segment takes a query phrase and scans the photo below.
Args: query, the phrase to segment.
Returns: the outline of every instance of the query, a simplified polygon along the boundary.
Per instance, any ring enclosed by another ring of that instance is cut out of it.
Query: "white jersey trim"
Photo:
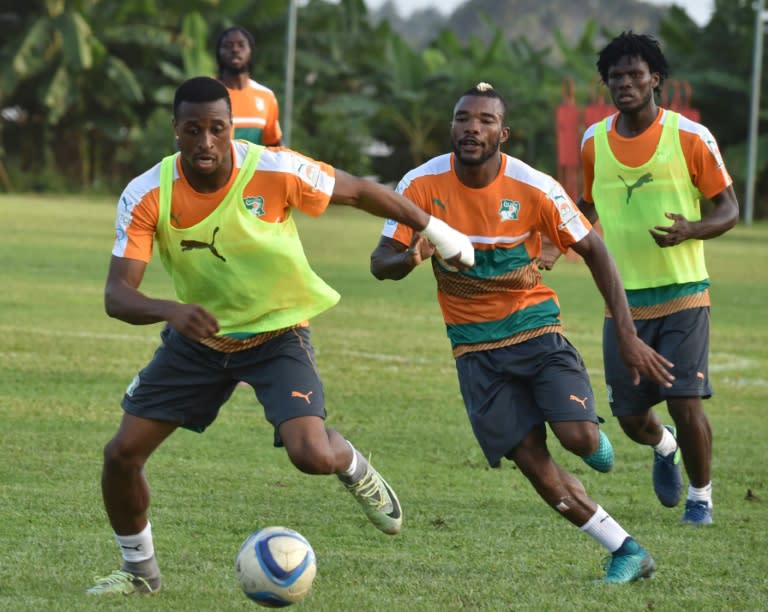
[[[288,149],[277,149],[265,148],[262,152],[258,167],[258,171],[281,172],[291,174],[297,177],[314,189],[331,196],[335,185],[335,176],[325,171],[316,161]]]

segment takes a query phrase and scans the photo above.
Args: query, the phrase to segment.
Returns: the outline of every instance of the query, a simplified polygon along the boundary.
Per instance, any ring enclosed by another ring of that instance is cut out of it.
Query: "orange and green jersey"
[[[431,260],[437,284],[438,298],[455,357],[468,352],[510,345],[550,332],[561,332],[559,303],[555,291],[543,284],[535,259],[541,252],[541,234],[545,235],[563,252],[588,234],[592,227],[562,188],[553,178],[508,155],[503,155],[500,171],[492,183],[480,189],[471,188],[461,183],[454,172],[454,154],[444,154],[407,173],[396,189],[427,212],[469,236],[475,248],[476,265],[468,270],[458,271],[450,268],[435,255]],[[408,245],[413,235],[411,228],[390,220],[384,226],[383,235]]]
[[[616,179],[621,180],[621,170],[628,170],[625,188],[620,194],[624,207],[630,197],[646,206],[655,206],[654,210],[642,214],[653,214],[658,221],[647,228],[642,222],[635,228],[643,248],[633,247],[633,257],[640,261],[650,260],[657,255],[658,246],[648,233],[653,225],[671,225],[672,221],[664,218],[664,212],[698,209],[698,193],[710,199],[724,191],[732,182],[723,162],[715,139],[707,128],[678,114],[661,108],[656,119],[643,133],[633,137],[622,137],[614,128],[618,113],[588,128],[583,137],[581,151],[584,179],[583,200],[588,204],[595,204],[595,138],[600,124],[604,125],[610,159],[599,160],[601,164],[609,164],[616,169]],[[647,280],[639,285],[631,280],[632,274],[623,273],[624,284],[632,287],[626,291],[632,314],[635,319],[655,318],[689,308],[709,306],[709,280],[705,277],[689,282]],[[682,176],[675,180],[685,182],[668,191],[682,195],[668,195],[667,199],[639,197],[643,190],[656,189],[664,186],[666,179],[653,180],[653,168],[660,169],[660,165],[677,163],[678,158],[683,169]],[[599,212],[602,207],[613,212],[604,219],[600,214],[601,225],[609,246],[620,225],[622,207],[608,202],[596,202]],[[671,144],[663,144],[662,137],[665,125],[672,128],[675,119],[678,124],[671,135]],[[674,278],[676,271],[659,268],[658,278]],[[669,197],[687,197],[693,201],[680,202],[671,207]],[[630,176],[632,169],[641,173],[638,177]],[[689,213],[686,218],[697,218]],[[618,262],[621,269],[626,263]],[[645,255],[640,251],[647,248]]]
[[[243,89],[233,89],[227,88],[231,101],[234,127],[234,138],[246,140],[258,144],[273,146],[280,142],[282,135],[279,119],[279,106],[274,92],[267,87],[250,79],[248,86]]]
[[[287,226],[292,207],[314,217],[322,214],[329,204],[335,181],[335,170],[327,164],[313,160],[286,148],[266,148],[262,150],[252,176],[243,186],[238,178],[250,145],[244,141],[234,141],[232,150],[234,166],[228,183],[214,193],[198,193],[186,180],[178,156],[174,161],[172,172],[172,196],[170,205],[168,229],[164,229],[159,219],[160,203],[161,163],[129,182],[119,200],[116,223],[116,239],[111,253],[115,256],[138,260],[147,263],[151,260],[155,243],[170,231],[200,228],[201,234],[194,241],[178,232],[176,238],[184,240],[192,257],[205,257],[209,264],[240,257],[237,250],[227,243],[227,232],[206,227],[206,220],[220,213],[219,206],[237,206],[257,223],[266,226]],[[269,329],[255,329],[250,323],[247,329],[226,329],[227,335],[237,335],[241,331],[245,333],[260,333]],[[269,282],[274,284],[273,276],[280,276],[282,270],[269,268],[259,273],[271,275]],[[254,257],[253,250],[243,249],[243,256]],[[230,295],[238,295],[241,289],[233,285]],[[268,240],[269,232],[265,229],[260,231]],[[237,191],[235,199],[229,194]]]

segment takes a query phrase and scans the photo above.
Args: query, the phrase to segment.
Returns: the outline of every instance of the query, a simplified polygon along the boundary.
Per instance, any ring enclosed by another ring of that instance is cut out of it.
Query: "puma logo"
[[[143,545],[139,544],[135,546],[133,546],[121,545],[121,548],[127,550],[141,551]]]
[[[310,397],[313,393],[313,391],[310,391],[305,394],[298,391],[292,391],[291,393],[291,397],[294,398],[300,398],[304,399],[309,405],[311,402]]]
[[[180,243],[183,252],[184,251],[195,249],[209,249],[212,254],[223,261],[226,262],[225,258],[219,254],[214,245],[216,235],[220,228],[216,227],[213,232],[212,238],[210,243],[193,240],[182,240]]]
[[[622,182],[627,190],[626,204],[629,204],[634,189],[638,188],[648,183],[653,182],[653,177],[651,173],[647,172],[639,178],[631,185],[627,184],[621,175],[618,175],[618,177]]]
[[[581,407],[586,410],[586,404],[588,397],[588,396],[582,399],[572,394],[569,397],[569,399],[575,401],[583,406]]]

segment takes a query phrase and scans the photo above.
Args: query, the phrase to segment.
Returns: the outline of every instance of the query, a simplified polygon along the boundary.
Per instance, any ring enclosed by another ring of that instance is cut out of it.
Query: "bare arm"
[[[400,280],[406,276],[423,261],[431,256],[435,249],[427,239],[415,233],[409,247],[396,240],[382,235],[377,246],[371,254],[371,273],[379,280],[389,279],[394,280]]]
[[[558,248],[551,242],[547,236],[541,235],[542,246],[541,253],[537,262],[539,269],[551,270],[562,254]],[[595,206],[587,203],[580,197],[576,203],[579,210],[583,213],[590,223],[594,225],[598,219],[597,211]]]
[[[112,256],[105,287],[104,300],[106,313],[111,317],[136,325],[149,324],[166,321],[179,332],[195,340],[214,335],[219,329],[218,323],[213,315],[200,306],[193,304],[183,304],[176,301],[150,298],[138,290],[147,266],[143,261]]]
[[[674,377],[668,370],[673,364],[660,355],[638,338],[631,316],[624,289],[615,264],[599,234],[594,229],[584,238],[571,246],[582,257],[589,268],[598,289],[602,295],[614,319],[620,350],[635,384],[639,384],[641,375],[659,384],[669,388]]]
[[[739,211],[738,201],[731,185],[712,199],[715,207],[704,217],[698,221],[689,221],[682,215],[674,213],[665,213],[666,217],[674,222],[669,226],[657,226],[649,230],[657,245],[663,248],[677,245],[689,239],[705,240],[717,237],[734,227],[738,221]]]
[[[331,200],[336,204],[353,206],[376,216],[393,220],[408,226],[422,234],[433,243],[440,254],[449,264],[464,269],[474,265],[474,248],[468,237],[452,228],[439,219],[428,214],[408,199],[392,190],[372,181],[354,176],[337,169],[334,189]]]
[[[579,197],[576,203],[578,208],[585,216],[591,224],[595,224],[598,220],[598,216],[597,209],[595,205],[591,203],[587,203],[583,198],[584,197]]]

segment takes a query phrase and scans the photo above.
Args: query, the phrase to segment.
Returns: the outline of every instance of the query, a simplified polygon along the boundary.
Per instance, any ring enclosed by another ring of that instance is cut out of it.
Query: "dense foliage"
[[[694,104],[719,140],[740,195],[744,190],[755,15],[750,0],[718,0],[711,22],[700,28],[679,7],[661,11],[633,0],[612,3],[611,11],[594,12],[589,0],[570,0],[554,11],[554,4],[516,0],[493,4],[485,0],[470,0],[448,19],[428,10],[413,17],[420,28],[420,43],[413,43],[388,6],[372,17],[362,0],[310,0],[299,3],[293,114],[282,121],[291,123],[291,146],[358,174],[375,174],[385,181],[396,181],[408,168],[447,148],[447,124],[455,97],[479,80],[490,81],[509,96],[512,138],[507,151],[552,174],[556,171],[554,116],[565,77],[574,79],[578,103],[586,104],[595,88],[595,51],[621,28],[621,14],[636,31],[647,30],[660,36],[672,65],[675,78],[690,84]],[[185,77],[214,73],[213,44],[220,30],[237,22],[251,29],[258,43],[253,76],[273,88],[281,100],[285,93],[287,4],[286,0],[37,0],[32,0],[0,14],[0,144],[3,152],[0,181],[5,190],[119,190],[127,180],[173,150],[169,103],[175,88]],[[760,141],[757,216],[768,216],[768,137]],[[572,12],[586,16],[575,29]]]

